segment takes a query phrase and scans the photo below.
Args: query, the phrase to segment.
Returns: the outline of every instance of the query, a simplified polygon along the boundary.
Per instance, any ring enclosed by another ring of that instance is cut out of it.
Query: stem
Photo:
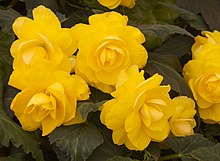
[[[177,158],[181,158],[181,154],[173,154],[165,156],[159,158],[159,161],[163,161]]]

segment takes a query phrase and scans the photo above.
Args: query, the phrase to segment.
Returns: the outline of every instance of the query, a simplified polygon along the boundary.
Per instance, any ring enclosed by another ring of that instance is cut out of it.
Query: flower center
[[[112,47],[108,47],[103,49],[100,55],[100,61],[103,66],[110,66],[114,64],[116,60],[117,56],[117,55],[119,52],[117,51],[117,47],[116,49],[113,45]]]
[[[200,78],[198,88],[199,93],[202,98],[209,102],[215,103],[219,102],[220,94],[220,74],[218,73],[212,73],[210,74],[203,76],[205,77]]]
[[[51,53],[55,53],[55,50],[52,43],[43,35],[41,34],[39,34],[39,37],[42,39],[38,39],[30,40],[20,44],[19,51],[17,52],[22,52],[22,58],[25,64],[29,65],[33,63],[38,63],[36,62],[40,59],[52,59],[50,55]]]
[[[160,108],[149,106],[146,104],[145,104],[141,107],[140,111],[142,122],[146,125],[144,126],[149,127],[152,123],[153,122],[161,120],[163,118],[163,114]]]
[[[137,86],[136,91],[138,94],[133,106],[133,107],[134,110],[138,110],[140,114],[142,122],[144,123],[146,127],[150,127],[153,122],[156,122],[161,120],[164,116],[163,112],[160,107],[161,106],[166,106],[167,104],[163,99],[152,97],[152,89],[149,89],[150,80],[145,80]]]
[[[127,65],[128,63],[128,52],[125,47],[122,40],[116,37],[108,37],[110,38],[106,38],[104,42],[100,44],[95,53],[95,55],[97,58],[97,63],[101,69],[105,70],[106,71],[111,71],[123,65]]]
[[[50,114],[52,118],[54,118],[55,120],[56,114],[56,110],[55,112],[56,106],[56,102],[55,98],[51,95],[48,95],[44,93],[37,93],[32,97],[28,103],[26,108],[25,109],[24,113],[26,114],[30,114],[31,115],[33,120],[37,122],[40,122]]]

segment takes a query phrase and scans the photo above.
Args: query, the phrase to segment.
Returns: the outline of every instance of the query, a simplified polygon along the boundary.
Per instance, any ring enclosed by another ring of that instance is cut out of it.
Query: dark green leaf
[[[28,153],[30,152],[34,158],[38,161],[43,161],[43,156],[42,152],[39,148],[39,142],[34,139],[30,134],[25,131],[19,126],[6,116],[6,115],[3,109],[3,84],[2,77],[0,74],[0,132],[0,144],[4,145],[5,146],[9,146],[9,142],[10,140],[15,147],[19,147],[21,146],[23,148],[24,152]]]
[[[90,87],[91,94],[90,95],[90,101],[96,103],[102,102],[103,101],[111,99],[112,97],[110,94],[104,93],[101,91],[93,87]]]
[[[196,150],[193,150],[191,153],[192,157],[198,160],[203,161],[219,161],[220,159],[220,144],[216,144],[215,146],[210,147],[206,147],[200,148]]]
[[[7,157],[0,157],[0,161],[24,161],[26,159],[24,154],[22,153],[17,153],[19,154],[15,154]]]
[[[100,131],[104,139],[104,143],[95,149],[91,155],[89,157],[87,161],[105,161],[109,158],[111,158],[115,156],[121,155],[122,156],[129,152],[128,151],[125,147],[126,146],[119,146],[113,143],[112,138],[112,131],[103,126],[101,126]]]
[[[127,157],[116,156],[107,160],[108,161],[137,161],[139,160],[129,158]]]
[[[72,7],[70,11],[69,11],[70,13],[65,15],[68,17],[64,20],[66,21],[62,21],[62,26],[65,27],[71,27],[78,23],[88,23],[88,17],[93,14],[95,14],[90,10],[85,10],[87,11],[81,10],[77,10],[73,12],[73,11]]]
[[[176,0],[176,4],[182,8],[186,9],[194,13],[198,14],[200,11],[200,5],[197,3],[201,0],[192,0],[194,1],[190,0]]]
[[[169,8],[177,12],[181,18],[188,22],[190,26],[198,30],[209,30],[209,29],[204,20],[202,17],[196,14],[181,8],[180,8],[174,4],[170,3],[160,3],[160,4]]]
[[[78,108],[78,110],[83,119],[85,119],[90,112],[94,112],[98,110],[106,101],[102,101],[97,103],[89,102],[85,102],[79,103]]]
[[[150,154],[152,158],[156,161],[158,160],[161,154],[161,150],[158,143],[154,142],[151,142],[149,146],[148,145],[147,150]]]
[[[5,84],[4,93],[4,107],[3,107],[7,115],[8,116],[12,119],[14,115],[12,111],[10,109],[10,105],[12,101],[15,96],[15,95],[20,91],[10,86],[6,85]]]
[[[184,79],[183,78],[177,71],[179,64],[179,60],[173,56],[171,55],[167,55],[164,57],[165,55],[158,55],[154,54],[156,55],[149,56],[149,59],[145,68],[144,69],[148,74],[152,75],[156,73],[157,73],[163,76],[164,78],[162,84],[166,84],[164,85],[170,84],[172,89],[173,90],[177,92],[181,95],[187,96],[192,98],[192,94]]]
[[[207,139],[202,136],[204,135],[198,134],[194,134],[196,135],[185,137],[179,137],[181,138],[175,137],[169,137],[165,140],[165,144],[175,152],[184,160],[189,160],[190,156],[191,158],[190,153],[194,150],[203,147],[210,147],[214,144]]]
[[[190,54],[191,52],[191,48],[194,42],[194,39],[190,37],[181,35],[177,35],[177,36],[172,37],[165,42],[162,46],[158,48],[154,51],[152,52],[154,53],[162,55],[167,55],[172,54],[178,56],[178,58],[180,58],[184,55],[186,54]]]
[[[172,25],[139,25],[141,26],[137,26],[144,34],[146,37],[146,48],[149,50],[155,49],[156,47],[160,46],[171,36],[175,34],[187,35],[188,36],[193,37],[193,35],[184,29],[180,27]]]
[[[213,142],[217,143],[218,142],[218,138],[220,135],[220,128],[219,124],[215,123],[217,124],[208,124],[202,123],[200,129],[205,137],[212,141]]]
[[[220,30],[220,1],[218,0],[177,0],[177,4],[181,7],[193,12],[197,14],[197,13],[201,13],[206,22],[212,30]]]
[[[59,9],[58,8],[56,0],[24,0],[25,4],[26,4],[26,8],[27,10],[31,10],[35,8],[40,5],[44,5],[44,6],[49,8],[55,12]]]
[[[12,35],[13,33],[12,29],[12,25],[14,21],[17,17],[21,16],[21,14],[16,11],[15,10],[10,8],[10,9],[5,10],[1,9],[0,10],[0,25],[2,29],[2,31],[6,32],[7,33]]]
[[[89,0],[91,1],[85,0],[76,0],[78,1],[74,0],[68,0],[67,3],[69,5],[75,8],[80,9],[85,9],[87,10],[88,8],[93,9],[105,9],[105,10],[107,9],[103,6],[99,4],[97,0]]]
[[[52,144],[53,148],[53,149],[59,161],[71,161],[71,158],[68,156],[63,152],[54,144],[53,146]]]
[[[11,44],[14,40],[15,39],[14,36],[10,35],[9,35],[5,33],[0,30],[0,54],[2,55],[6,55],[10,52],[9,51]]]
[[[149,58],[148,62],[149,61],[161,62],[167,66],[170,66],[168,67],[172,68],[178,72],[182,72],[182,68],[178,58],[176,55],[170,54],[164,55],[152,53],[149,53]]]
[[[4,80],[4,82],[8,80],[8,78],[12,71],[12,58],[9,52],[10,46],[14,39],[14,36],[9,35],[1,31],[0,32],[0,58],[1,56],[0,63],[0,75],[2,75]]]
[[[40,149],[39,142],[37,141],[29,134],[22,129],[16,124],[6,116],[2,114],[0,114],[0,132],[1,130],[0,137],[0,143],[5,146],[9,146],[9,141],[11,141],[13,145],[17,147],[21,146],[26,153],[28,153],[30,152],[34,158],[38,161],[43,161],[43,155],[41,150]]]
[[[173,3],[176,1],[172,0],[138,0],[136,3],[135,7],[131,9],[128,9],[126,13],[129,17],[129,20],[136,22],[138,24],[172,24],[174,20],[178,17],[178,14],[174,11],[173,10],[166,7],[160,5],[158,2],[168,2]]]
[[[70,156],[72,161],[83,161],[89,157],[94,149],[104,142],[102,136],[98,130],[94,125],[89,123],[84,123],[86,124],[81,124],[64,127],[65,126],[60,127],[56,129],[49,135],[49,139],[51,143],[55,143],[58,148],[62,151],[66,153],[67,156]]]

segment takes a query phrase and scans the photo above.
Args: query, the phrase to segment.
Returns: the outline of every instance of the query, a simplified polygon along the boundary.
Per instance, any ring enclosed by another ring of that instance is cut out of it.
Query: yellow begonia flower
[[[89,95],[89,89],[86,83],[83,79],[78,76],[74,75],[70,75],[64,71],[55,70],[53,68],[42,63],[40,63],[34,68],[24,70],[22,69],[18,69],[13,72],[10,77],[9,84],[10,85],[21,90],[16,96],[12,102],[11,107],[21,124],[23,129],[28,131],[32,131],[42,127],[42,134],[43,136],[47,135],[53,131],[54,129],[62,124],[66,124],[67,125],[72,124],[79,123],[79,121],[83,122],[82,118],[80,119],[79,113],[76,109],[77,100],[84,100],[88,99]]]
[[[188,61],[188,63],[186,63],[183,69],[183,75],[187,82],[192,78],[197,77],[205,73],[216,72],[220,70],[220,34],[218,31],[210,32],[205,31],[201,33],[206,36],[204,37],[200,36],[196,36],[194,45],[192,47],[192,60]]]
[[[174,113],[169,121],[172,134],[176,136],[182,137],[192,135],[194,134],[193,128],[196,126],[196,122],[194,118],[193,118],[196,113],[195,106],[195,104],[193,100],[184,96],[178,96],[173,99],[174,104],[175,108],[175,112]]]
[[[76,57],[75,72],[82,77],[91,85],[103,91],[109,93],[115,90],[115,86],[117,79],[118,75],[122,69],[126,69],[132,65],[136,65],[140,68],[144,66],[147,62],[148,54],[145,48],[141,45],[145,40],[144,36],[139,29],[131,26],[127,26],[128,17],[115,12],[108,12],[110,13],[96,14],[89,17],[89,21],[90,25],[82,24],[78,24],[71,30],[77,35],[78,43],[78,48],[79,50]]]
[[[76,40],[70,29],[66,28],[61,28],[61,24],[55,14],[49,9],[42,6],[33,9],[33,20],[29,18],[25,17],[21,17],[17,18],[13,24],[13,32],[17,35],[18,39],[12,45],[10,50],[12,55],[14,59],[13,66],[14,69],[21,68],[28,68],[33,66],[43,59],[47,60],[53,64],[56,64],[58,68],[70,72],[71,70],[71,64],[69,61],[68,57],[72,55],[76,50]]]
[[[216,123],[220,123],[220,72],[216,72],[214,73],[210,73],[204,74],[197,78],[198,77],[193,78],[189,80],[189,85],[193,93],[194,98],[196,101],[198,105],[199,109],[200,117],[205,120],[209,120]]]
[[[100,117],[102,123],[106,125],[110,129],[114,131],[112,135],[114,143],[120,145],[125,144],[126,147],[131,150],[143,150],[149,145],[150,141],[154,141],[159,142],[164,140],[169,135],[170,129],[168,120],[172,115],[174,110],[172,101],[169,96],[170,86],[160,86],[162,81],[163,77],[157,74],[154,75],[146,80],[145,80],[143,75],[144,71],[139,72],[137,66],[131,66],[127,71],[123,70],[121,72],[117,84],[117,90],[110,94],[115,98],[108,101],[103,105]]]
[[[98,0],[99,3],[104,6],[110,9],[113,9],[119,6],[119,5],[124,6],[129,8],[133,8],[135,5],[135,0]]]
[[[193,95],[198,105],[201,118],[208,123],[220,123],[220,113],[219,106],[220,100],[219,102],[220,96],[220,57],[220,32],[217,31],[211,32],[206,31],[201,33],[206,37],[200,36],[195,37],[195,43],[192,47],[192,60],[185,64],[183,69],[183,73],[184,77],[188,83],[193,93]]]
[[[202,35],[206,36],[205,37],[201,36],[196,36],[195,41],[195,42],[192,47],[192,55],[193,59],[198,57],[198,55],[202,54],[200,53],[205,53],[210,52],[211,54],[210,50],[212,50],[216,48],[218,48],[219,51],[220,41],[220,32],[218,31],[211,32],[207,31],[203,31],[202,34]],[[220,54],[219,52],[218,56]]]

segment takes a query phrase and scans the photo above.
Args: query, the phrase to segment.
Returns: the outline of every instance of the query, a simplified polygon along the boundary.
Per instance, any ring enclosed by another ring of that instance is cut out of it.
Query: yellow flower
[[[193,100],[184,96],[178,96],[173,99],[175,107],[175,111],[170,120],[169,120],[171,131],[173,134],[173,135],[182,137],[195,134],[194,133],[193,129],[196,125],[196,122],[194,118],[193,118],[196,113],[195,106],[195,104]]]
[[[69,75],[69,73],[60,70],[55,70],[50,66],[44,64],[46,63],[39,63],[35,68],[27,69],[26,70],[20,69],[15,70],[12,74],[8,84],[21,90],[16,96],[12,102],[11,107],[21,124],[23,129],[28,131],[32,131],[42,127],[42,134],[43,136],[47,135],[53,131],[54,129],[62,124],[68,124],[66,125],[77,123],[79,122],[79,114],[76,108],[77,100],[84,100],[88,99],[89,95],[89,89],[86,83],[83,79],[78,76],[74,75]]]
[[[192,60],[191,60],[187,63],[185,65],[183,69],[183,75],[187,82],[192,78],[201,76],[203,74],[212,72],[216,72],[220,70],[220,33],[217,31],[212,32],[214,33],[208,32],[201,32],[207,37],[198,36],[195,38],[195,42],[193,46],[192,47]]]
[[[142,150],[146,148],[150,142],[150,141],[154,141],[158,142],[162,141],[169,135],[170,129],[168,120],[171,116],[173,112],[173,105],[172,101],[169,96],[170,86],[159,86],[162,81],[163,77],[157,74],[154,75],[146,80],[145,80],[143,75],[144,71],[139,72],[137,66],[131,66],[125,73],[125,69],[120,73],[116,91],[110,94],[115,98],[108,101],[103,105],[100,118],[102,123],[106,125],[110,129],[114,131],[112,135],[114,143],[120,145],[125,144],[126,147],[131,150]]]
[[[17,35],[18,39],[12,44],[11,49],[11,53],[14,58],[13,69],[22,68],[28,68],[33,66],[39,62],[40,60],[45,59],[52,63],[52,64],[56,64],[58,68],[66,71],[70,72],[71,68],[71,64],[69,61],[68,57],[72,55],[76,50],[76,41],[70,29],[65,28],[61,28],[61,24],[55,14],[49,9],[42,6],[33,9],[33,20],[29,18],[25,17],[21,17],[17,18],[13,24],[13,32]]]
[[[189,80],[189,85],[193,93],[194,98],[197,102],[199,109],[200,117],[205,120],[209,120],[213,122],[220,122],[220,72],[212,72],[210,73],[206,73],[201,75],[201,76],[193,78]]]
[[[216,122],[220,123],[220,118],[219,120],[220,114],[219,106],[220,100],[219,102],[220,96],[220,57],[220,34],[218,31],[210,32],[205,31],[201,33],[206,37],[200,36],[195,37],[195,43],[192,47],[192,59],[185,65],[183,69],[183,73],[184,77],[188,83],[193,93],[193,95],[198,105],[201,118],[208,123],[216,123]]]
[[[148,54],[145,48],[141,45],[145,40],[144,36],[139,29],[131,26],[127,26],[128,18],[119,14],[115,12],[108,12],[110,13],[96,14],[89,17],[89,21],[90,25],[83,24],[79,24],[72,28],[73,32],[75,32],[77,36],[78,42],[78,48],[79,50],[76,57],[75,72],[82,77],[89,83],[93,86],[105,92],[111,93],[110,92],[114,91],[118,75],[122,69],[126,69],[132,65],[136,65],[140,68],[145,65],[148,57]]]
[[[207,52],[211,53],[210,49],[211,50],[212,50],[216,48],[219,48],[216,50],[219,50],[220,42],[220,32],[218,31],[211,32],[207,31],[203,31],[202,34],[202,35],[206,36],[205,37],[201,36],[196,36],[195,41],[195,42],[192,47],[192,53],[193,59],[198,57],[198,54],[205,53],[209,53]],[[219,52],[218,56],[220,54]]]
[[[104,6],[110,9],[113,9],[119,6],[119,5],[124,6],[129,8],[133,8],[135,5],[135,0],[98,0],[99,3]]]

